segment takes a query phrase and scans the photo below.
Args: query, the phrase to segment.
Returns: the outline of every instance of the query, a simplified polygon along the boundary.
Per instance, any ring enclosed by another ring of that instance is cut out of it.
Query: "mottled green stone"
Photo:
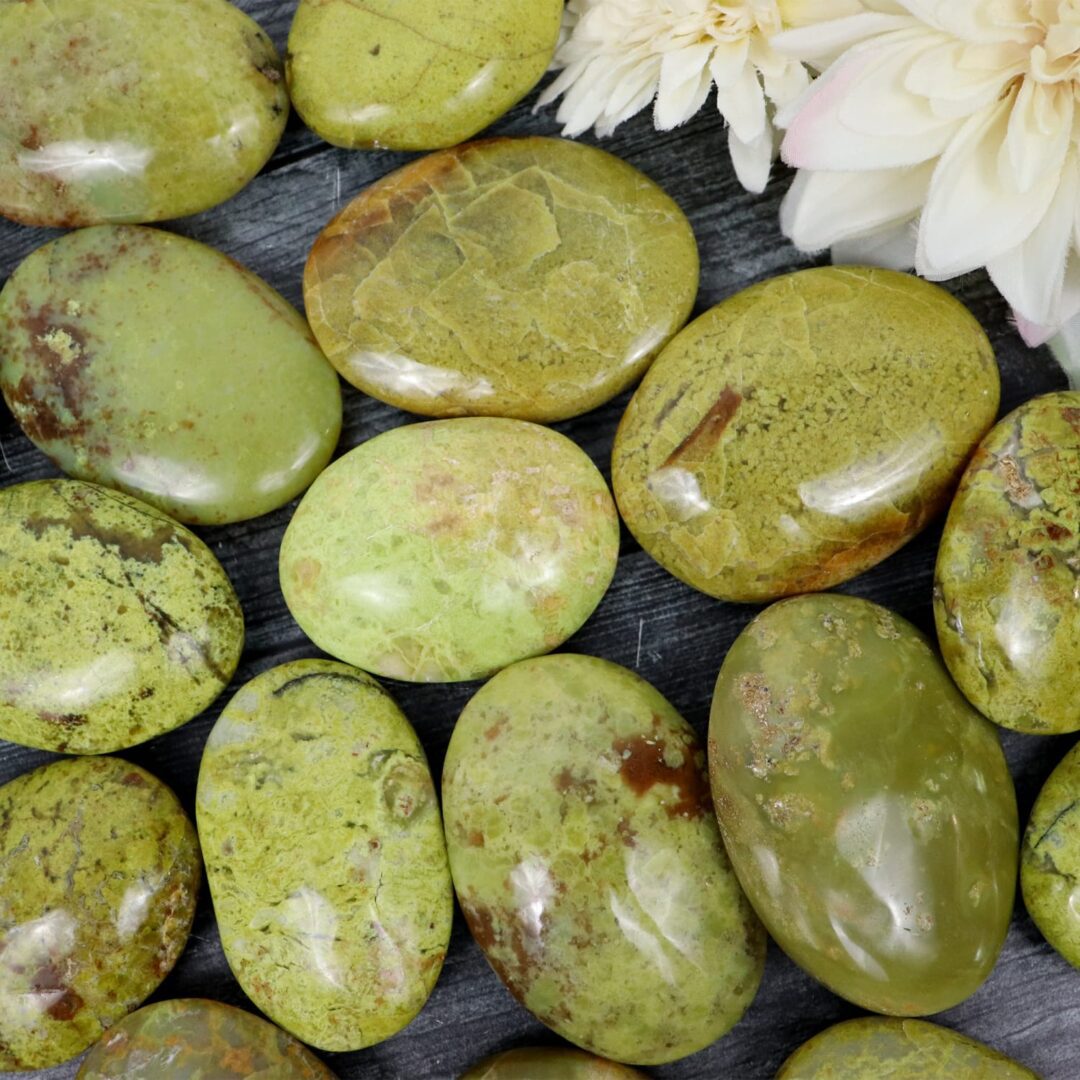
[[[281,586],[288,606],[305,633],[326,652],[379,675],[413,681],[454,681],[485,677],[512,662],[553,649],[579,629],[601,600],[615,572],[619,542],[616,509],[602,476],[583,451],[562,435],[522,420],[465,418],[410,425],[386,432],[348,453],[322,474],[300,504],[284,536],[280,557]]]
[[[406,410],[432,416],[493,415],[548,422],[574,416],[598,406],[634,383],[689,315],[697,292],[699,265],[693,230],[680,209],[658,186],[628,164],[598,149],[559,139],[533,137],[486,140],[428,156],[401,169],[362,192],[322,231],[309,257],[304,280],[305,302],[312,327],[327,356],[347,380],[371,395]]]
[[[520,1002],[557,1033],[590,1052],[634,1065],[671,1062],[707,1046],[735,1025],[756,994],[764,962],[764,935],[734,877],[712,813],[703,753],[689,725],[653,687],[626,668],[592,657],[559,654],[513,664],[484,685],[463,710],[450,741],[442,779],[447,842],[454,885],[469,928],[497,974]]]
[[[990,342],[974,317],[943,289],[912,276],[878,269],[826,267],[780,276],[746,289],[705,313],[680,333],[657,358],[631,401],[617,434],[613,454],[612,481],[622,516],[645,550],[676,577],[711,595],[734,601],[761,602],[796,593],[828,589],[861,573],[900,548],[944,508],[968,458],[997,415],[1000,380]]]
[[[76,1080],[334,1080],[334,1074],[301,1044],[276,1027],[250,1013],[211,1000],[181,999],[153,1003],[131,1014],[115,1026],[92,1048],[79,1069]]]
[[[1038,1080],[1036,1074],[987,1046],[949,1029],[925,1021],[908,1019],[863,1018],[837,1024],[809,1040],[781,1067],[775,1080],[891,1080]]]
[[[114,491],[72,480],[46,480],[11,486],[0,494],[0,738],[42,749],[81,754],[103,753],[129,747],[179,726],[200,713],[225,689],[238,663],[244,640],[244,622],[238,599],[221,565],[200,538],[151,507]]]
[[[227,705],[208,739],[199,775],[196,813],[209,884],[226,959],[247,995],[272,1020],[307,1043],[331,1051],[354,1050],[380,1042],[406,1026],[424,1005],[439,975],[448,944],[452,914],[452,894],[438,803],[424,753],[410,724],[383,688],[365,673],[335,662],[303,660],[272,668],[245,685]]]
[[[995,729],[963,699],[925,638],[911,624],[876,604],[853,597],[829,594],[794,598],[774,605],[757,617],[737,639],[723,663],[714,694],[709,734],[711,784],[720,824],[739,880],[771,935],[796,963],[836,993],[871,1011],[902,1016],[929,1014],[949,1008],[972,994],[988,976],[1001,949],[1011,917],[1017,866],[1018,828],[1014,789]]]
[[[69,1060],[97,1040],[104,1031],[146,1000],[172,968],[188,940],[201,873],[196,833],[170,789],[144,770],[114,757],[62,759],[23,775],[0,788],[0,1070],[42,1069]]]
[[[27,436],[68,474],[129,492],[187,523],[218,524],[254,517],[277,508],[301,493],[328,462],[341,429],[340,385],[301,316],[261,279],[210,247],[164,231],[134,226],[104,226],[72,232],[30,254],[0,291],[0,389]]]
[[[287,71],[291,99],[302,118],[319,136],[338,146],[406,150],[429,150],[462,143],[499,118],[534,87],[550,64],[557,43],[563,11],[563,0],[487,0],[481,7],[473,0],[363,0],[300,0],[289,36]]]
[[[946,523],[936,566],[935,613],[941,651],[954,679],[969,700],[990,719],[1009,728],[1042,735],[1080,730],[1080,391],[1049,394],[1027,402],[1003,419],[983,441],[961,482]]]
[[[519,1048],[503,1052],[483,1061],[467,1071],[459,1080],[643,1080],[643,1074],[633,1069],[575,1049],[560,1047]]]
[[[108,222],[150,222],[195,213],[232,197],[253,178],[272,153],[284,129],[288,108],[281,61],[271,42],[254,21],[225,0],[138,0],[8,0],[0,5],[0,213],[27,224],[72,227]]]

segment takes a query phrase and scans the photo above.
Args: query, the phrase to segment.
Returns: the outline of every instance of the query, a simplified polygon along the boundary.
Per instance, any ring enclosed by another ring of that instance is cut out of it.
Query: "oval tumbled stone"
[[[367,674],[331,661],[301,660],[270,669],[244,686],[227,705],[207,741],[198,781],[197,819],[211,893],[226,959],[247,995],[270,1018],[306,1043],[330,1051],[354,1050],[380,1042],[407,1025],[424,1005],[441,970],[451,928],[452,894],[439,808],[424,753],[410,724],[383,688]]]
[[[614,574],[618,553],[618,525],[613,500],[600,473],[574,442],[548,429],[518,420],[467,418],[417,424],[391,430],[355,448],[322,474],[300,504],[284,536],[280,558],[281,585],[286,602],[300,626],[320,648],[345,661],[387,677],[416,681],[454,681],[484,677],[512,662],[553,649],[579,629],[601,600]]]
[[[714,1042],[738,1021],[757,991],[764,961],[764,936],[731,870],[713,816],[701,749],[689,725],[651,685],[623,667],[591,657],[561,654],[513,664],[480,689],[461,714],[449,745],[442,779],[447,842],[456,893],[472,934],[506,987],[542,1022],[589,1052],[632,1064],[658,1064],[682,1058]]]
[[[794,598],[769,607],[741,633],[725,659],[715,688],[709,732],[709,759],[716,810],[738,878],[771,935],[796,963],[839,995],[869,1010],[901,1016],[935,1013],[972,995],[990,973],[1003,944],[1012,912],[1017,864],[1018,828],[1014,789],[995,729],[964,700],[924,637],[909,623],[880,606],[853,597],[827,594]]]
[[[644,1080],[643,1074],[626,1066],[574,1049],[562,1047],[513,1048],[481,1062],[463,1074],[460,1080]]]
[[[299,314],[266,283],[222,254],[198,242],[151,228],[103,226],[67,234],[32,253],[16,270],[0,294],[0,386],[12,412],[30,439],[68,474],[124,490],[189,523],[216,524],[256,517],[299,495],[329,461],[341,427],[340,385]]]
[[[215,1001],[199,999],[178,999],[153,1003],[133,1013],[111,1028],[86,1056],[77,1075],[77,1080],[236,1080],[334,1080],[334,1075],[314,1055],[289,1035],[251,1013]]]
[[[69,1060],[97,1040],[104,1031],[142,1003],[168,974],[185,945],[192,922],[200,876],[199,851],[195,831],[170,789],[144,770],[114,757],[57,760],[0,786],[0,1069],[43,1069]]]
[[[873,566],[903,545],[944,507],[974,447],[993,422],[999,402],[999,378],[991,345],[973,315],[941,288],[909,275],[875,269],[828,267],[784,275],[746,289],[695,320],[663,351],[631,401],[615,439],[612,477],[621,515],[647,552],[675,576],[710,595],[733,601],[759,602],[834,586]]]
[[[563,0],[486,0],[481,13],[474,0],[411,0],[404,6],[396,0],[300,0],[289,35],[287,73],[292,101],[306,124],[325,140],[338,146],[406,150],[428,150],[462,143],[499,118],[535,86],[549,65],[557,43],[563,11]]]
[[[809,1040],[786,1061],[775,1080],[901,1080],[1039,1080],[1035,1073],[987,1046],[950,1029],[921,1020],[878,1018],[861,1018],[837,1024]]]
[[[288,108],[281,61],[270,40],[253,20],[225,0],[186,0],[181,8],[167,0],[24,0],[0,5],[0,213],[27,224],[72,227],[108,222],[151,222],[195,213],[229,199],[253,178],[273,152],[285,126]]]
[[[947,519],[936,565],[935,611],[939,641],[945,661],[961,690],[989,719],[1009,728],[1036,734],[1055,734],[1080,730],[1080,391],[1049,394],[1025,403],[1001,421],[983,441],[964,476]]]
[[[566,140],[533,137],[493,139],[455,148],[409,164],[361,193],[324,229],[311,251],[304,277],[305,304],[314,332],[327,356],[346,379],[369,394],[404,409],[430,416],[497,415],[547,422],[574,416],[597,406],[631,385],[688,317],[698,288],[698,254],[692,229],[678,206],[655,184],[631,166],[602,151]]]
[[[125,495],[77,480],[43,480],[0,489],[0,592],[4,611],[0,624],[0,738],[43,749],[72,753],[101,753],[129,747],[181,725],[205,709],[227,686],[243,648],[244,625],[239,603],[223,568],[202,540],[155,509]]]

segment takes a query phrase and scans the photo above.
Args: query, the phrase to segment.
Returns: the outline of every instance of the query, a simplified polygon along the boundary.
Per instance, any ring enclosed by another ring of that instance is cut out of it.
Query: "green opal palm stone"
[[[463,1074],[460,1080],[643,1080],[643,1074],[626,1066],[597,1057],[579,1050],[562,1047],[516,1048],[496,1055],[481,1062]]]

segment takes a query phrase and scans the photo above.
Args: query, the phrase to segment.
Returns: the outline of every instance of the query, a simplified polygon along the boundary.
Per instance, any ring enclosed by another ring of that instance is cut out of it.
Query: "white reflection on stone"
[[[333,905],[317,891],[303,886],[284,900],[278,908],[263,912],[252,921],[252,929],[260,929],[268,923],[277,923],[283,930],[285,940],[290,941],[308,969],[315,973],[331,986],[341,989],[343,980],[335,950],[335,943],[338,926],[338,917]]]
[[[155,154],[152,149],[123,142],[100,142],[89,140],[72,140],[52,143],[35,150],[20,150],[18,157],[19,167],[29,172],[51,176],[64,182],[74,182],[105,179],[111,176],[141,176]]]
[[[422,363],[400,354],[365,350],[352,354],[347,360],[348,368],[385,392],[400,395],[421,396],[433,401],[448,394],[465,401],[474,401],[495,395],[495,388],[491,382],[482,378],[468,378],[459,372]]]
[[[410,590],[404,585],[395,581],[392,577],[380,571],[354,573],[342,579],[338,586],[340,592],[349,598],[360,602],[384,614],[397,613],[405,610],[409,607],[411,600]]]
[[[538,942],[542,938],[543,928],[543,919],[547,906],[555,894],[555,890],[548,867],[542,858],[534,855],[523,860],[511,872],[509,878],[519,919],[529,936]]]
[[[121,941],[127,941],[136,934],[145,921],[150,902],[157,892],[160,884],[144,881],[129,886],[126,890],[117,911],[116,922],[116,930]]]
[[[697,477],[691,472],[678,466],[669,466],[657,470],[650,475],[647,482],[648,489],[665,507],[676,520],[684,522],[711,510],[712,506],[701,490]]]
[[[43,1015],[67,993],[63,988],[35,990],[29,988],[35,974],[45,968],[51,968],[62,974],[75,945],[77,921],[70,913],[62,909],[56,909],[41,917],[15,926],[0,941],[0,999],[5,1011],[5,1024],[27,1028],[35,1027]]]
[[[39,673],[32,683],[22,686],[13,683],[3,688],[5,699],[11,704],[39,711],[75,713],[88,710],[99,703],[115,697],[129,688],[137,665],[130,653],[118,650],[105,653],[79,666],[69,667],[54,673]]]

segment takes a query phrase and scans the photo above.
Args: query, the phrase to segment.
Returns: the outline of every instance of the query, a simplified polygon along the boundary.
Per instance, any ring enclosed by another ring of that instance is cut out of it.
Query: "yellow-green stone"
[[[284,129],[288,108],[281,61],[272,43],[253,20],[225,0],[45,0],[8,0],[0,5],[0,213],[27,224],[72,227],[108,222],[150,222],[196,213],[232,197],[254,177],[272,153]]]
[[[152,507],[114,491],[72,480],[43,480],[0,489],[0,738],[42,749],[81,754],[104,753],[128,747],[175,728],[199,714],[226,688],[238,662],[244,642],[243,614],[228,578],[212,552],[193,534]]]
[[[273,668],[248,683],[229,702],[208,738],[199,775],[196,817],[225,957],[247,995],[272,1020],[308,1044],[330,1051],[355,1050],[385,1040],[409,1023],[424,1005],[441,970],[451,929],[452,894],[438,803],[423,749],[407,720],[383,688],[366,674],[336,662],[303,660]]]
[[[709,762],[717,814],[738,879],[771,935],[793,960],[836,993],[871,1011],[901,1016],[925,1015],[949,1008],[973,994],[993,969],[1011,919],[1017,866],[1018,828],[1014,787],[994,728],[964,700],[925,638],[911,624],[878,605],[854,597],[828,594],[798,597],[773,605],[751,622],[727,653],[716,685],[709,731]]]
[[[1021,856],[1021,885],[1025,906],[1047,941],[1073,966],[1080,967],[1080,746],[1074,746],[1050,775],[1035,802],[1023,841]]]
[[[619,539],[615,506],[600,472],[572,441],[546,428],[518,420],[464,417],[400,427],[373,438],[339,459],[319,477],[299,506],[285,534],[280,552],[280,578],[285,600],[301,628],[327,653],[380,675],[404,680],[441,682],[482,678],[517,660],[552,650],[580,628],[604,595],[616,568]]]
[[[630,403],[614,442],[612,479],[620,510],[630,530],[659,564],[693,587],[726,600],[754,602],[830,588],[875,565],[907,542],[944,507],[975,446],[993,422],[999,402],[999,376],[990,342],[974,317],[943,289],[909,275],[879,269],[828,267],[784,275],[748,288],[702,315],[679,334],[657,358]]]
[[[481,1062],[463,1074],[460,1080],[644,1080],[643,1074],[626,1066],[574,1049],[562,1047],[517,1048],[496,1055]]]
[[[200,877],[199,851],[195,831],[172,792],[148,772],[117,758],[93,757],[58,761],[21,776],[0,788],[0,1070],[44,1069],[74,1057],[149,996],[173,967],[185,944],[191,926]]]
[[[463,142],[499,118],[530,91],[548,68],[557,43],[564,6],[562,0],[488,0],[480,7],[475,0],[384,0],[300,0],[289,37],[287,71],[292,102],[307,125],[325,140],[339,146],[404,150],[436,149]]]
[[[688,317],[697,291],[699,264],[694,232],[680,209],[657,185],[628,164],[600,150],[566,140],[534,137],[486,140],[438,153],[409,164],[360,193],[321,233],[309,257],[304,280],[305,302],[314,333],[331,361],[347,380],[374,397],[410,411],[430,416],[493,415],[548,422],[577,415],[599,405],[631,385]]]
[[[70,233],[34,252],[19,266],[0,293],[0,389],[27,436],[68,474],[128,491],[187,523],[218,524],[254,517],[277,508],[300,494],[328,462],[342,426],[339,380],[316,345],[303,318],[266,283],[213,248],[163,231],[135,226],[102,226]]]
[[[703,752],[688,724],[655,688],[627,669],[593,657],[559,654],[513,664],[484,685],[463,710],[450,741],[442,779],[447,842],[455,889],[470,930],[499,977],[519,1001],[559,1035],[593,1053],[634,1065],[671,1062],[708,1046],[735,1025],[755,995],[764,965],[764,936],[731,870],[712,811]]]
[[[964,476],[947,519],[936,566],[935,613],[941,650],[954,679],[970,701],[990,719],[1009,728],[1036,734],[1055,734],[1080,730],[1080,391],[1049,394],[1027,402],[1003,419],[983,441]]]
[[[1035,1073],[987,1046],[952,1030],[924,1021],[908,1019],[862,1018],[837,1024],[809,1040],[784,1063],[775,1080],[988,1080],[1039,1080]]]

